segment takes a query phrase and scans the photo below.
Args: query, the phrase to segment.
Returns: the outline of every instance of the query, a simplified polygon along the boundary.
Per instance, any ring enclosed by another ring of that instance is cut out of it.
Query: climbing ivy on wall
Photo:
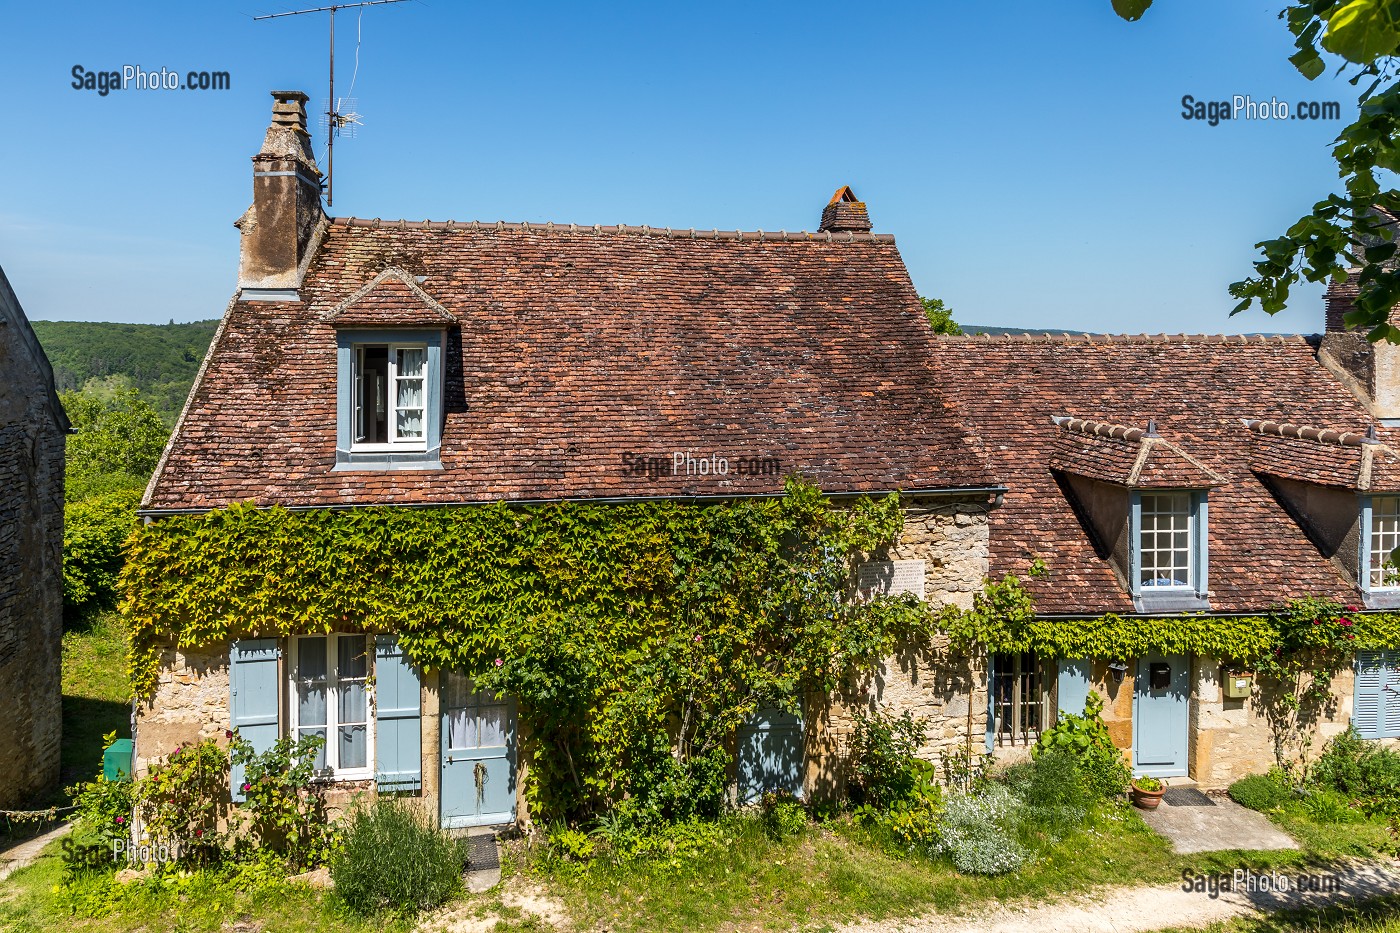
[[[129,540],[123,609],[132,630],[131,679],[139,696],[153,692],[162,645],[201,646],[247,635],[273,636],[352,630],[395,633],[406,654],[423,670],[463,670],[485,688],[511,693],[531,736],[532,803],[538,815],[573,817],[629,800],[664,819],[719,806],[733,729],[761,702],[795,703],[804,690],[823,690],[888,655],[900,637],[919,636],[931,616],[914,598],[848,601],[853,561],[897,536],[903,521],[897,494],[835,508],[817,489],[794,478],[782,497],[690,506],[674,502],[290,511],[240,505],[199,515],[167,518],[138,529]]]

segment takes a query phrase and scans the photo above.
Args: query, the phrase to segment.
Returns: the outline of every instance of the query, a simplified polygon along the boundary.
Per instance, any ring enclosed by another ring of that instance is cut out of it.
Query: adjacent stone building
[[[0,808],[14,808],[59,781],[62,722],[61,665],[64,447],[69,425],[55,390],[51,368],[6,277],[0,270],[0,747],[6,750],[4,771],[0,775]]]

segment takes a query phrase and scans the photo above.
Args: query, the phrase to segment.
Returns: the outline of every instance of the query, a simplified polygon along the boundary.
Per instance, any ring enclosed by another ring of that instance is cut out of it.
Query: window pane
[[[478,732],[477,739],[478,747],[500,747],[506,745],[507,713],[507,706],[483,706],[478,717]]]
[[[396,396],[396,407],[400,409],[421,409],[423,405],[423,379],[399,379]]]
[[[450,749],[463,749],[476,747],[475,738],[475,720],[474,711],[460,708],[449,710],[448,715],[448,740]]]
[[[304,727],[323,726],[327,724],[326,685],[326,639],[322,637],[299,638],[297,648],[297,671],[298,725]]]
[[[314,766],[316,770],[323,770],[326,766],[326,749],[324,741],[319,748],[316,754]],[[326,734],[326,729],[323,727],[311,729],[298,729],[298,738],[313,735],[318,736],[325,740]]]
[[[421,409],[406,409],[397,411],[396,418],[396,429],[399,439],[417,439],[423,437],[423,422]]]
[[[397,368],[399,377],[407,377],[420,378],[424,375],[425,350],[421,348],[401,348],[397,351]]]
[[[1139,540],[1139,582],[1142,587],[1165,586],[1189,587],[1191,574],[1191,495],[1187,493],[1155,493],[1142,495],[1140,500],[1141,520]]]
[[[363,768],[367,766],[367,725],[342,726],[339,729],[339,767],[343,769]]]

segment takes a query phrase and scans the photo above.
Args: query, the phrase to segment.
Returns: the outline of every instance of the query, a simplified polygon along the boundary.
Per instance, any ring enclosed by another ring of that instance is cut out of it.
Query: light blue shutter
[[[376,638],[375,672],[376,748],[376,776],[379,789],[387,791],[420,791],[422,784],[421,719],[421,686],[418,674],[404,654],[393,635],[381,635]]]
[[[1058,667],[1057,684],[1057,707],[1060,714],[1083,715],[1088,695],[1090,675],[1090,662],[1086,660],[1072,660],[1060,659],[1057,663]]]
[[[258,752],[268,751],[279,738],[279,687],[278,662],[280,654],[277,639],[246,639],[233,642],[230,652],[230,709],[231,727]],[[240,788],[243,782],[243,767],[233,766],[230,773],[232,797],[236,803],[245,800]]]
[[[1386,696],[1383,688],[1386,682],[1387,668],[1383,652],[1359,652],[1356,659],[1356,675],[1352,721],[1353,727],[1362,738],[1373,739],[1380,737]],[[1400,702],[1393,705],[1400,710]]]
[[[1400,737],[1400,652],[1387,651],[1381,653],[1382,657],[1384,678],[1381,691],[1381,737]]]

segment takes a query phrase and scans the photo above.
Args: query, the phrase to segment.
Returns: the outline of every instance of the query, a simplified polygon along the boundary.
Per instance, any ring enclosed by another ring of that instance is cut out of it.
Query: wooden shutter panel
[[[1352,723],[1356,731],[1362,738],[1373,739],[1381,737],[1382,711],[1385,705],[1383,688],[1386,678],[1386,667],[1384,654],[1380,652],[1359,652],[1356,659],[1356,677]],[[1400,702],[1395,706],[1400,710]]]
[[[230,652],[230,711],[231,727],[259,753],[271,748],[279,738],[279,647],[276,639],[246,639],[233,642]],[[230,775],[232,798],[236,803],[245,799],[241,791],[243,767],[232,766]]]
[[[381,635],[376,638],[375,672],[376,760],[376,777],[379,789],[387,791],[418,791],[422,786],[421,717],[421,683],[418,673],[404,655],[394,636]]]
[[[1058,713],[1062,714],[1083,715],[1088,695],[1090,675],[1090,662],[1086,660],[1073,660],[1061,659],[1057,662],[1058,670],[1056,693]]]
[[[1381,737],[1400,737],[1400,652],[1386,651],[1381,653],[1383,682],[1380,692],[1381,703],[1380,732]]]

